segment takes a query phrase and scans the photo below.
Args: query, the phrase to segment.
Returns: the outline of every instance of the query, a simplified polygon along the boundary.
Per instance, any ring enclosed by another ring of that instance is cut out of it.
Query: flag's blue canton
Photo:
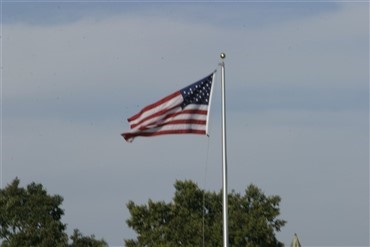
[[[185,88],[180,91],[182,95],[184,100],[180,107],[184,108],[190,104],[201,104],[208,105],[209,103],[210,93],[212,85],[212,80],[213,74],[212,74],[200,80],[201,81],[196,82]]]

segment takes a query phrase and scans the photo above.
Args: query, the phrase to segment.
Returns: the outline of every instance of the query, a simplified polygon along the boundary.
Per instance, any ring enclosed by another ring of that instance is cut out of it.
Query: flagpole
[[[223,245],[224,247],[228,247],[229,240],[228,235],[228,201],[227,178],[227,166],[226,143],[226,104],[225,81],[225,69],[224,60],[226,56],[225,53],[221,53],[220,56],[222,60],[221,64],[221,83],[222,105],[222,162],[222,172],[223,178],[222,176],[223,184],[222,182],[223,188]]]

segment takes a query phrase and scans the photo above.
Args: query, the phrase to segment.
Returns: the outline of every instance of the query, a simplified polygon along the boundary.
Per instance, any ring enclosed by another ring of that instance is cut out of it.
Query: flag
[[[155,136],[169,134],[208,134],[208,120],[211,97],[212,87],[216,71],[200,80],[182,89],[171,94],[156,102],[145,107],[138,113],[128,119],[131,130],[128,132],[121,134],[126,141],[131,142],[138,136]]]

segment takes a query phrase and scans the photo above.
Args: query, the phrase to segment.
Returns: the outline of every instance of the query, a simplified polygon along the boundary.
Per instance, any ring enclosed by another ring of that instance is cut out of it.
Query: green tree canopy
[[[63,246],[69,238],[65,233],[66,225],[61,222],[61,218],[64,213],[60,206],[64,198],[58,195],[52,196],[48,195],[42,185],[33,183],[29,184],[26,188],[19,188],[20,179],[16,179],[4,189],[0,191],[0,238],[5,239],[1,246]]]
[[[73,242],[68,246],[71,247],[106,247],[108,246],[106,242],[103,240],[96,240],[94,235],[89,236],[85,236],[77,229],[75,229],[73,234],[70,238]]]
[[[41,184],[31,183],[25,188],[19,187],[20,181],[17,177],[8,185],[3,189],[0,190],[0,247],[12,247],[29,246],[48,247],[52,246],[59,247],[98,247],[107,246],[104,240],[96,240],[93,235],[89,237],[85,237],[76,229],[73,236],[71,236],[72,244],[68,244],[68,236],[65,232],[67,226],[61,222],[61,218],[64,214],[64,210],[60,207],[64,199],[58,195],[48,195],[46,191]]]
[[[129,227],[136,231],[137,235],[137,239],[128,239],[124,241],[127,247],[161,246],[166,247],[189,246],[206,246],[222,246],[222,193],[206,192],[202,190],[194,183],[190,181],[177,181],[174,186],[176,190],[172,202],[168,203],[149,200],[147,204],[142,205],[138,205],[131,201],[127,204],[131,217],[126,221]],[[283,246],[283,244],[276,239],[275,234],[278,231],[285,225],[286,221],[277,218],[280,213],[279,204],[281,200],[279,196],[266,196],[259,188],[254,185],[250,185],[245,191],[243,195],[233,192],[228,195],[229,205],[229,240],[230,246],[262,247]]]

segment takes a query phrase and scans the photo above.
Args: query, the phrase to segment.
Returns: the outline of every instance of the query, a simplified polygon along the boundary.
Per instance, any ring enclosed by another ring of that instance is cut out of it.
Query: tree
[[[64,199],[58,195],[48,195],[46,191],[41,184],[31,183],[25,188],[19,187],[20,181],[17,177],[8,185],[3,189],[0,190],[0,233],[1,247],[35,246],[42,247],[47,247],[51,246],[60,247],[66,247],[89,246],[94,247],[107,246],[103,240],[95,240],[94,236],[88,237],[84,237],[77,229],[71,238],[72,244],[68,244],[68,236],[65,232],[67,226],[61,222],[61,218],[64,214],[64,210],[60,207]],[[89,245],[82,245],[79,243],[93,243]]]
[[[1,246],[65,246],[69,237],[65,234],[66,225],[60,221],[64,211],[60,208],[63,198],[58,195],[52,196],[48,195],[41,184],[30,183],[26,189],[19,187],[20,180],[16,178],[13,182],[4,189],[0,191],[0,238],[5,239]]]
[[[136,231],[137,235],[137,239],[129,239],[125,240],[125,245],[129,247],[156,246],[168,247],[187,246],[209,246],[222,246],[222,193],[206,192],[198,188],[196,184],[190,181],[176,181],[174,186],[176,191],[171,203],[148,201],[148,204],[138,205],[131,201],[127,204],[131,217],[126,221],[129,227]],[[279,205],[280,201],[280,196],[266,196],[260,189],[251,184],[245,191],[245,195],[241,195],[233,191],[228,195],[229,205],[229,238],[230,246],[264,247],[283,246],[283,244],[276,239],[275,232],[279,230],[285,225],[286,221],[276,218],[280,215]]]
[[[83,236],[78,229],[75,229],[73,235],[69,238],[73,241],[71,245],[68,246],[71,247],[108,247],[107,243],[103,240],[96,240],[94,235],[88,236]]]

